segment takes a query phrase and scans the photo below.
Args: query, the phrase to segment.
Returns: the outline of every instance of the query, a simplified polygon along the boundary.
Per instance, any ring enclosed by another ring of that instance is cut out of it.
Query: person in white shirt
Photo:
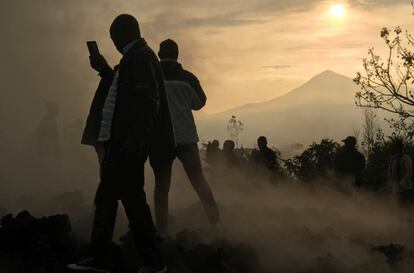
[[[211,224],[216,225],[221,223],[218,207],[211,190],[204,176],[199,155],[198,143],[199,139],[192,111],[201,109],[206,103],[206,96],[197,78],[191,72],[184,70],[181,64],[177,62],[178,56],[178,46],[173,40],[165,40],[160,45],[160,49],[158,54],[164,76],[168,103],[174,132],[175,146],[172,157],[162,159],[150,156],[150,160],[155,176],[155,184],[154,201],[157,231],[162,235],[168,233],[168,194],[170,189],[172,165],[176,156],[182,163],[185,171],[193,187],[200,199]]]

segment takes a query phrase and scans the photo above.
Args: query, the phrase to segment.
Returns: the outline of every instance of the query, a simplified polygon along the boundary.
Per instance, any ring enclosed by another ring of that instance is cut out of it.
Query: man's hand
[[[108,66],[107,62],[103,56],[101,55],[97,55],[99,56],[89,56],[90,62],[91,67],[98,72],[102,72],[105,67]]]

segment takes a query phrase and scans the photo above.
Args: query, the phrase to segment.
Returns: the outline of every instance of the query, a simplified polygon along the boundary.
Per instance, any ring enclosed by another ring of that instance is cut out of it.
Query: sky
[[[2,82],[2,111],[7,111],[7,106],[17,102],[24,109],[32,108],[38,112],[42,111],[45,101],[57,101],[61,106],[61,112],[74,116],[84,117],[98,82],[97,74],[89,68],[86,40],[96,40],[102,53],[113,66],[121,59],[109,39],[108,29],[115,16],[121,13],[130,13],[139,20],[143,35],[156,52],[162,40],[168,38],[176,40],[181,48],[180,63],[198,76],[208,96],[208,102],[204,112],[215,113],[246,104],[268,100],[284,94],[303,83],[313,76],[327,69],[352,77],[362,69],[362,59],[367,56],[368,47],[374,46],[380,53],[385,47],[379,35],[381,28],[397,26],[414,31],[414,19],[409,0],[263,0],[257,1],[237,0],[142,0],[138,1],[84,0],[0,0],[0,29],[3,38],[0,44],[0,78]]]

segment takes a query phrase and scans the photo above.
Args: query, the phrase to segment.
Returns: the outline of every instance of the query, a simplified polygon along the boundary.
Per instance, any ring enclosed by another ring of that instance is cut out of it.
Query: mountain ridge
[[[317,83],[326,81],[326,79],[330,79],[335,78],[341,80],[346,81],[353,84],[353,80],[348,77],[328,69],[322,72],[315,75],[305,82],[297,87],[286,93],[280,96],[278,96],[266,101],[250,103],[235,107],[221,112],[210,114],[203,112],[202,113],[209,116],[213,116],[225,114],[229,114],[240,111],[242,109],[259,106],[261,106],[287,98],[294,95],[299,91],[303,91],[303,88],[307,88],[310,85]],[[355,88],[357,88],[356,86],[355,84]]]
[[[331,70],[325,70],[311,78],[303,84],[286,94],[264,102],[245,105],[210,115],[196,115],[200,138],[205,141],[216,139],[223,141],[230,138],[226,128],[227,122],[233,114],[244,123],[244,130],[241,134],[240,144],[251,147],[255,145],[257,137],[261,135],[267,136],[270,144],[278,146],[296,143],[308,144],[323,138],[329,138],[339,140],[349,135],[353,135],[355,131],[361,128],[363,118],[362,113],[355,104],[354,94],[359,89],[352,79]]]

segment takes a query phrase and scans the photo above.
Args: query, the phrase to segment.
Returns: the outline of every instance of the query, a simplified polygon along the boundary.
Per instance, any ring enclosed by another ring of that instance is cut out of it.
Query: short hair
[[[267,138],[264,136],[260,136],[257,141],[258,143],[263,142],[263,143],[267,143]]]
[[[159,52],[158,54],[161,59],[172,59],[177,60],[179,55],[179,50],[178,46],[176,42],[170,39],[166,39],[160,43],[160,47]]]
[[[141,36],[139,24],[137,20],[134,16],[127,14],[121,14],[116,17],[112,23],[110,28],[110,32],[122,32],[129,36],[135,36],[139,37]]]
[[[343,140],[341,141],[344,142],[346,146],[354,146],[352,147],[356,146],[357,142],[357,139],[353,136],[349,136]]]
[[[234,141],[230,140],[226,140],[223,144],[223,151],[233,151],[235,147],[235,145]]]

